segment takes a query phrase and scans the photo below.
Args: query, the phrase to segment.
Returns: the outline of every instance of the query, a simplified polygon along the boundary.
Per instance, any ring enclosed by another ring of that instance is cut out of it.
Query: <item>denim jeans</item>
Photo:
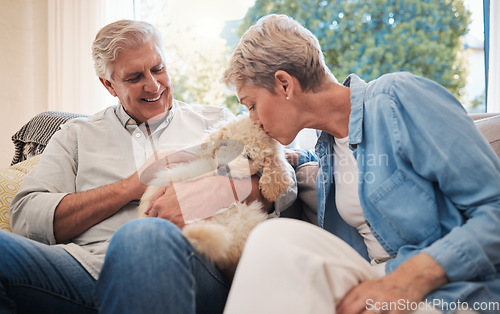
[[[131,221],[117,230],[111,240],[101,274],[97,283],[88,273],[70,254],[60,247],[43,244],[0,230],[0,314],[7,313],[95,313],[99,312],[106,313],[222,313],[229,289],[230,283],[207,259],[200,255],[182,235],[179,229],[171,223],[162,219],[147,218]]]
[[[112,238],[107,253],[104,265],[99,278],[96,289],[96,295],[102,313],[149,313],[222,313],[229,290],[230,282],[208,260],[198,253],[182,234],[178,228],[167,220],[154,218],[146,218],[131,221],[121,227]]]
[[[0,231],[0,313],[97,313],[97,306],[93,296],[95,284],[95,279],[68,253],[60,247],[47,245],[4,231]]]

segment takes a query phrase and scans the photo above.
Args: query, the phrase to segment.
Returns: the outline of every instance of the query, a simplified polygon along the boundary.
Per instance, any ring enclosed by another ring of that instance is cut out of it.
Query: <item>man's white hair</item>
[[[92,46],[92,55],[97,76],[107,80],[111,80],[113,73],[113,63],[118,57],[121,50],[128,49],[136,49],[152,39],[154,40],[163,59],[164,57],[162,42],[162,38],[160,32],[151,24],[143,21],[127,20],[120,20],[104,26],[97,34]]]

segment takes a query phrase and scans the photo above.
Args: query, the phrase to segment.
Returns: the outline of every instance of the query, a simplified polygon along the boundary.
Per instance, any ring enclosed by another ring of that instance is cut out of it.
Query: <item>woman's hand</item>
[[[442,267],[433,259],[428,255],[424,253],[420,253],[404,263],[393,272],[377,280],[370,280],[363,282],[356,286],[348,292],[337,306],[337,312],[341,314],[344,313],[401,313],[408,312],[418,306],[419,302],[430,292],[448,282],[446,275]]]
[[[412,285],[402,285],[398,278],[386,276],[380,279],[364,281],[352,289],[346,294],[337,308],[337,312],[341,314],[344,313],[404,313],[409,306],[406,306],[406,302],[414,302],[419,303],[422,297],[418,292],[413,289]],[[390,304],[391,311],[385,311]]]

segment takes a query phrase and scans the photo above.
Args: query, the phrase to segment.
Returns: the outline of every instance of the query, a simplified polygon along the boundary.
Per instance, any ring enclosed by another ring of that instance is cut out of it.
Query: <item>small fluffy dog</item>
[[[150,203],[152,198],[162,187],[177,182],[187,180],[194,180],[216,173],[238,179],[247,178],[260,172],[259,187],[263,196],[269,201],[273,202],[288,189],[293,180],[287,170],[283,147],[275,140],[269,136],[246,115],[242,115],[236,119],[220,124],[204,138],[203,143],[190,152],[198,157],[194,160],[180,163],[157,173],[156,178],[149,185],[141,200],[139,211],[141,217],[147,217],[144,213]],[[220,210],[213,216],[205,219],[191,221],[184,219],[187,223],[182,232],[198,251],[203,254],[223,271],[227,274],[232,275],[240,258],[244,245],[249,234],[255,226],[266,219],[268,215],[263,211],[261,202],[254,202],[247,204],[240,202],[235,202],[229,208]]]

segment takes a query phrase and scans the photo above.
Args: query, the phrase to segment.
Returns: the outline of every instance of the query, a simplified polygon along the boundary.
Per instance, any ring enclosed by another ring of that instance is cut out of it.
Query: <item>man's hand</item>
[[[364,281],[350,290],[343,298],[337,307],[337,312],[341,314],[346,313],[399,313],[410,312],[410,305],[415,303],[418,304],[431,291],[447,283],[448,280],[444,271],[438,263],[428,255],[424,253],[420,253],[404,263],[397,269],[393,272],[379,279]],[[393,304],[397,305],[393,310],[387,311],[381,306],[385,304]]]
[[[252,201],[258,199],[262,201],[258,184],[258,177],[238,179],[234,179],[224,176],[209,176],[194,180],[174,183],[172,186],[161,188],[152,199],[146,214],[150,217],[157,217],[166,219],[174,223],[181,229],[187,223],[208,218],[216,214],[220,209],[228,207],[236,201]],[[266,210],[272,205],[267,202],[265,204]]]

